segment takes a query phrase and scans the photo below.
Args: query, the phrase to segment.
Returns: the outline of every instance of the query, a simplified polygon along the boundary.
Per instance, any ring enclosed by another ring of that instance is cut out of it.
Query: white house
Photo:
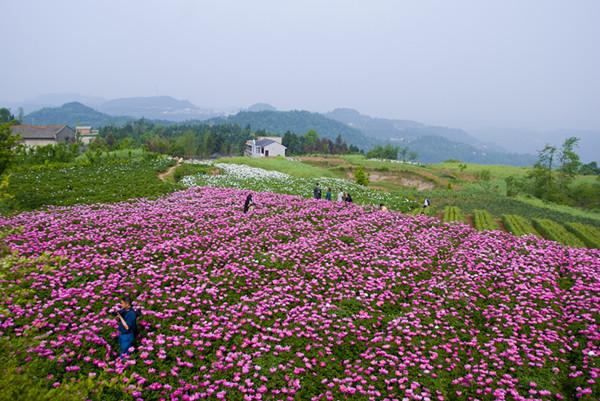
[[[82,143],[87,145],[88,144],[98,137],[99,131],[100,130],[94,129],[93,130],[91,126],[77,126],[75,129],[77,136],[81,141]]]
[[[285,156],[286,147],[282,143],[282,137],[259,137],[255,140],[250,140],[246,141],[246,145],[244,154],[247,156],[258,157],[268,157]]]
[[[20,142],[26,146],[40,146],[57,144],[61,142],[66,143],[74,143],[76,139],[75,131],[70,127],[66,125],[49,125],[45,126],[23,125],[12,125],[11,128],[12,134],[20,136]]]

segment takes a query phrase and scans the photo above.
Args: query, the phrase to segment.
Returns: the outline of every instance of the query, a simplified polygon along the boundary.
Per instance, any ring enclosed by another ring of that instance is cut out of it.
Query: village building
[[[98,137],[99,133],[99,130],[95,129],[94,128],[93,130],[91,126],[77,126],[75,129],[76,135],[83,144],[86,145],[88,144]]]
[[[19,142],[24,145],[32,147],[37,146],[52,145],[60,143],[72,143],[76,142],[76,135],[74,130],[70,127],[66,125],[48,125],[44,126],[26,125],[11,125],[11,133],[20,137]]]
[[[247,156],[256,157],[270,157],[285,156],[286,147],[282,143],[282,137],[259,137],[256,139],[246,141],[245,152],[243,153]]]

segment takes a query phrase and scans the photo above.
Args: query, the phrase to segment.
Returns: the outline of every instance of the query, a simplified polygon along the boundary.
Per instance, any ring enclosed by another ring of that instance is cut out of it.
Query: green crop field
[[[447,206],[444,208],[443,221],[446,222],[466,222],[466,219],[459,207],[453,206]]]
[[[521,216],[517,215],[502,215],[502,221],[506,230],[517,236],[533,234],[534,235],[539,235],[529,220]]]
[[[487,230],[497,230],[499,227],[497,223],[491,214],[486,210],[473,210],[473,227],[480,231]]]
[[[51,205],[60,206],[106,202],[113,202],[142,197],[156,197],[170,192],[178,187],[158,179],[158,173],[166,169],[174,163],[172,159],[153,157],[145,153],[136,153],[130,158],[127,152],[97,158],[93,163],[81,158],[71,163],[54,163],[13,168],[10,172],[10,179],[7,191],[8,197],[0,206],[3,213],[13,213],[21,211],[32,210]]]
[[[533,219],[533,225],[535,228],[544,238],[562,243],[564,245],[576,247],[585,247],[585,243],[558,223],[554,221],[546,219]]]
[[[600,249],[600,230],[594,227],[587,225],[579,223],[574,223],[570,222],[565,224],[565,227],[577,237],[585,243],[588,247]]]

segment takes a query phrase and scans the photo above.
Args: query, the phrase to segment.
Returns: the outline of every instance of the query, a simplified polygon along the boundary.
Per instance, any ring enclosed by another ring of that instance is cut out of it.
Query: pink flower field
[[[24,362],[45,367],[43,381],[49,390],[78,380],[91,380],[98,389],[89,398],[148,400],[551,400],[600,399],[600,250],[572,249],[534,237],[516,237],[500,232],[478,232],[465,225],[448,225],[427,217],[415,217],[269,193],[254,194],[257,209],[245,215],[241,211],[246,191],[196,187],[152,201],[69,207],[0,218],[0,226],[16,228],[4,239],[12,254],[4,258],[1,273],[0,338],[24,340]],[[131,294],[140,311],[140,340],[134,353],[123,362],[118,360],[117,323],[111,313],[122,294]]]

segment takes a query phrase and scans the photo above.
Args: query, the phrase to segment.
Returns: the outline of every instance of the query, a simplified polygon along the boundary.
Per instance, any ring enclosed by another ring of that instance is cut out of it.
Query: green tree
[[[579,169],[579,174],[584,175],[600,175],[600,167],[598,167],[598,165],[596,161],[592,161],[592,162],[586,164],[582,164]]]
[[[175,140],[176,146],[182,150],[181,156],[188,158],[198,155],[199,140],[197,134],[192,130],[187,130],[180,137]]]
[[[569,186],[578,172],[581,165],[580,157],[575,151],[575,147],[578,145],[579,139],[575,137],[569,137],[564,142],[561,148],[559,162],[560,160],[559,175],[559,186],[563,191],[567,190]]]
[[[557,147],[547,144],[542,150],[538,152],[538,159],[528,176],[532,181],[532,190],[534,195],[539,198],[548,199],[552,196],[555,184],[555,180],[553,174],[553,170],[557,152]]]
[[[0,124],[0,176],[3,174],[10,164],[14,157],[14,149],[16,145],[18,137],[13,136],[10,127],[11,123],[7,123],[3,124]]]
[[[390,144],[384,146],[377,146],[372,149],[365,155],[369,158],[380,159],[397,160],[398,156],[399,148],[395,147]]]
[[[505,178],[506,188],[506,196],[513,197],[524,191],[526,184],[523,179],[516,177],[511,175]]]
[[[319,137],[316,131],[311,129],[304,136],[304,142],[305,152],[310,152],[315,151],[317,146],[317,142]]]
[[[369,177],[365,170],[363,166],[359,166],[355,169],[354,174],[355,180],[357,184],[361,185],[366,186],[369,184]]]
[[[3,123],[7,123],[11,122],[15,120],[14,115],[12,115],[9,109],[5,108],[0,108],[0,124]]]

